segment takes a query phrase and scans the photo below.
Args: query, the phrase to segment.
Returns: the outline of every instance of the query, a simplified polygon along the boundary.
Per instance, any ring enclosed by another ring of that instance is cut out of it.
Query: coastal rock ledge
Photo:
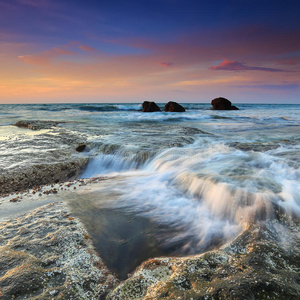
[[[0,249],[1,253],[0,260],[0,300],[19,299],[44,300],[59,299],[104,299],[107,293],[118,284],[118,280],[99,257],[88,233],[78,219],[70,216],[70,212],[65,204],[61,202],[54,202],[27,212],[15,218],[0,221]]]
[[[214,107],[211,109],[216,110],[239,110],[236,106],[232,106],[232,104],[228,99],[221,97],[219,97],[214,99],[211,101],[211,105]]]
[[[154,258],[145,262],[127,279],[110,292],[106,299],[113,300],[119,300],[186,299],[197,299],[201,300],[210,299],[244,300],[261,299],[300,299],[299,269],[300,265],[300,248],[299,227],[295,224],[284,225],[278,221],[273,220],[260,225],[253,225],[233,241],[217,250],[209,251],[200,255],[179,258],[171,257]],[[280,242],[281,236],[287,239]],[[280,229],[285,231],[280,233]],[[290,244],[285,243],[289,240]]]

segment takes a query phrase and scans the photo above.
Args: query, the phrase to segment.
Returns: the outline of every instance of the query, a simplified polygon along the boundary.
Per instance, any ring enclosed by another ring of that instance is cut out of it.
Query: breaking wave
[[[127,105],[109,104],[105,105],[101,104],[97,105],[97,104],[92,105],[90,104],[85,104],[87,105],[82,105],[78,107],[79,110],[93,112],[104,112],[123,111],[138,111],[143,107],[139,104],[133,105]]]

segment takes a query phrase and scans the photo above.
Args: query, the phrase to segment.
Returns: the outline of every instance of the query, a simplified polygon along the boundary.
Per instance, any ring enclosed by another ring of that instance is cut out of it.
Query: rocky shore
[[[77,136],[69,130],[57,127],[58,122],[46,121],[19,121],[13,126],[7,126],[7,130],[14,131],[5,141],[4,157],[6,158],[5,163],[0,170],[0,194],[4,194],[16,191],[20,191],[37,186],[71,180],[77,177],[87,165],[89,160],[88,156],[81,152],[84,150],[83,146],[86,141],[84,136]]]
[[[300,229],[298,219],[281,215],[279,211],[276,219],[251,224],[232,242],[218,249],[190,257],[163,257],[150,259],[141,264],[132,274],[128,274],[128,279],[120,283],[116,276],[107,267],[95,249],[90,235],[81,222],[69,209],[64,194],[74,192],[79,194],[86,190],[93,190],[104,178],[95,178],[43,186],[38,191],[34,190],[2,197],[0,201],[0,245],[1,249],[0,268],[0,283],[1,299],[150,299],[298,299],[300,295]],[[17,198],[18,201],[10,201]]]
[[[300,295],[299,273],[300,263],[300,231],[298,225],[290,221],[284,225],[277,221],[251,226],[231,243],[218,250],[208,252],[203,254],[185,258],[158,258],[147,261],[141,265],[132,277],[118,286],[108,295],[108,299],[228,299],[299,299]],[[285,240],[291,241],[289,245],[285,244]]]
[[[74,178],[78,176],[88,163],[88,158],[81,157],[71,160],[65,162],[50,164],[38,164],[30,166],[24,169],[11,170],[0,176],[0,189],[3,194],[10,193],[16,191],[22,191],[26,189],[31,188],[42,185],[51,183],[55,183],[69,180]]]
[[[245,224],[242,233],[232,241],[218,249],[187,257],[156,257],[150,259],[143,257],[136,270],[126,272],[122,277],[116,274],[98,250],[92,231],[85,223],[82,216],[75,214],[70,203],[76,205],[90,193],[90,197],[95,197],[100,184],[107,183],[108,178],[81,179],[69,180],[78,176],[88,161],[88,141],[82,136],[76,135],[55,123],[23,122],[22,128],[11,126],[15,133],[6,140],[7,152],[21,147],[24,151],[16,155],[7,156],[7,165],[4,164],[0,178],[0,299],[31,299],[35,300],[52,299],[188,299],[300,299],[300,223],[297,215],[289,215],[274,205],[272,218],[259,218],[250,224]],[[142,235],[149,230],[148,224],[135,221],[131,215],[126,218],[115,210],[110,218],[103,218],[107,211],[95,216],[106,220],[102,222],[112,222],[112,230],[117,231],[116,223],[125,228],[137,235],[135,227],[146,224],[138,234]],[[257,141],[253,146],[246,143],[232,143],[231,146],[249,151],[260,151],[280,147],[282,141],[270,144]],[[100,222],[91,224],[109,240],[114,239],[119,246],[131,243],[130,238],[124,239],[99,226]],[[107,252],[113,257],[124,260],[135,259],[136,252],[122,252],[124,248],[110,247]],[[35,161],[35,153],[39,154]],[[288,139],[284,143],[291,143]],[[108,180],[114,180],[113,176]]]
[[[63,203],[54,202],[12,219],[1,221],[0,238],[0,247],[1,251],[0,262],[0,291],[1,299],[102,299],[112,287],[118,283],[114,275],[110,272],[96,253],[89,236],[78,220],[70,216],[69,212]]]

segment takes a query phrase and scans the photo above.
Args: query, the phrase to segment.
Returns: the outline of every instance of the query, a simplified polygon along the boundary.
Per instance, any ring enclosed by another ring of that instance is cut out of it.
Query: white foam
[[[106,186],[106,190],[117,195],[112,205],[147,217],[160,224],[174,227],[174,234],[165,239],[164,243],[170,245],[175,244],[180,240],[187,240],[186,244],[180,250],[185,253],[193,253],[202,251],[214,245],[227,242],[235,237],[252,222],[271,219],[275,217],[275,208],[278,204],[289,214],[300,214],[300,176],[299,171],[291,167],[279,158],[266,153],[244,152],[217,143],[209,146],[205,145],[201,148],[195,145],[165,151],[149,162],[143,170],[136,170],[128,176],[125,171],[124,162],[117,162],[117,168],[119,172],[123,170],[122,183],[116,182],[114,186]]]

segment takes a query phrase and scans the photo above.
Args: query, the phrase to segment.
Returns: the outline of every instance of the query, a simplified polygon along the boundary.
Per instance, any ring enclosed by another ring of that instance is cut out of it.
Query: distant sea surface
[[[40,144],[32,144],[37,135],[20,134],[11,125],[20,120],[48,120],[61,122],[56,129],[55,134],[62,130],[71,132],[86,140],[89,148],[82,155],[90,156],[90,162],[81,175],[82,179],[104,175],[111,179],[105,181],[95,197],[98,207],[119,209],[148,219],[155,223],[173,229],[161,237],[161,243],[167,247],[174,248],[180,255],[199,253],[223,244],[235,238],[249,223],[274,217],[275,206],[280,208],[288,214],[300,215],[300,105],[278,105],[234,104],[241,109],[237,111],[212,111],[209,104],[183,104],[187,111],[183,113],[157,112],[153,113],[142,113],[140,104],[41,104],[35,105],[25,104],[23,105],[0,105],[0,167],[3,173],[11,168],[38,163],[41,151],[52,153],[49,159],[44,154],[42,163],[52,163],[55,146],[43,139],[43,131],[39,133]],[[158,104],[162,109],[165,104]]]

